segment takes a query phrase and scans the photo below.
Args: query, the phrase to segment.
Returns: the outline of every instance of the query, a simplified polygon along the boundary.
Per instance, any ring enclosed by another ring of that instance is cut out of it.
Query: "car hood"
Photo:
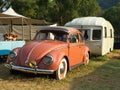
[[[33,41],[28,43],[22,47],[18,54],[18,55],[17,59],[19,64],[23,66],[28,63],[32,61],[37,61],[35,62],[39,63],[41,59],[42,58],[47,54],[52,51],[59,48],[60,47],[62,47],[66,45],[66,43],[58,41],[46,40],[42,41]]]

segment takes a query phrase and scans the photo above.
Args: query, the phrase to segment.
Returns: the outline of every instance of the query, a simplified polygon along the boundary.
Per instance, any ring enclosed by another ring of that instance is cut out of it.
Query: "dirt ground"
[[[120,59],[120,49],[112,51],[112,53],[108,53],[107,56],[108,58],[113,59],[111,58]]]

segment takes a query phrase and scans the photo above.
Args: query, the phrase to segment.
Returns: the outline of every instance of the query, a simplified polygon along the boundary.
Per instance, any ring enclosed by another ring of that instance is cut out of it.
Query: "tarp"
[[[10,7],[9,9],[1,13],[0,14],[0,20],[2,23],[3,24],[11,24],[12,21],[12,24],[49,24],[44,20],[38,20],[29,18],[24,16],[17,13]]]
[[[2,16],[6,15],[10,15],[12,17],[21,17],[26,18],[26,17],[17,13],[10,7],[9,9],[1,13],[5,15]]]

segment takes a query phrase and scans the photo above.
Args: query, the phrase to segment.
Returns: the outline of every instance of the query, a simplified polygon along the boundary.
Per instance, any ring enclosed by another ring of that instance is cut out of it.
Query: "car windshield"
[[[36,36],[35,40],[56,40],[66,42],[67,38],[67,34],[62,32],[57,32],[59,31],[55,32],[57,31],[40,31]]]

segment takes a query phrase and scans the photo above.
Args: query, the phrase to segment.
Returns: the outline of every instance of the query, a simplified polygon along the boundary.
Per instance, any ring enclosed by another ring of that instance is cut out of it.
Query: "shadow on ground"
[[[22,79],[29,79],[38,77],[45,78],[54,78],[54,76],[52,75],[36,74],[27,73],[16,71],[11,73],[9,69],[7,69],[4,65],[4,63],[0,63],[0,79],[5,80],[9,80]]]

